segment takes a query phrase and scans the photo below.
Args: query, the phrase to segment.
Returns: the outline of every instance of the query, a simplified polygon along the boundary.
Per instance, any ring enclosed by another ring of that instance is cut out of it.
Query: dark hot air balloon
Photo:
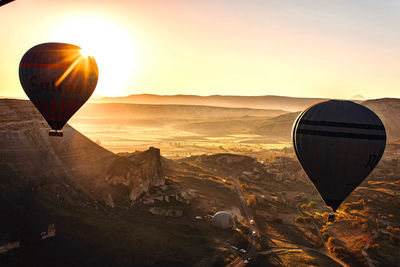
[[[15,1],[13,0],[0,0],[0,6],[2,6],[6,4]]]
[[[29,98],[46,120],[49,125],[54,131],[50,131],[49,135],[62,136],[62,132],[58,132],[81,106],[86,102],[93,92],[96,86],[98,78],[98,67],[93,57],[82,55],[80,47],[74,45],[62,43],[44,43],[33,47],[27,51],[20,62],[19,71],[20,82],[25,92]]]
[[[378,163],[383,154],[386,143],[386,135],[385,128],[381,120],[374,112],[362,105],[349,101],[341,101],[331,100],[311,106],[300,114],[293,125],[292,134],[294,149],[300,163],[326,203],[335,211],[348,195],[365,179]]]

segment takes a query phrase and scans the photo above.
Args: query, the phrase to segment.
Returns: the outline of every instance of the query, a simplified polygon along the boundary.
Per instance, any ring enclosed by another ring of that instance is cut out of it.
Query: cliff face
[[[64,137],[48,137],[49,128],[43,118],[30,101],[1,99],[0,104],[0,189],[4,189],[0,195],[7,199],[24,198],[29,191],[29,195],[36,194],[56,202],[65,203],[72,205],[85,206],[99,201],[114,204],[112,199],[115,185],[127,187],[123,191],[129,194],[120,194],[120,197],[130,200],[137,199],[139,195],[149,190],[151,186],[156,186],[164,184],[164,178],[161,171],[159,150],[153,148],[146,152],[134,154],[128,157],[120,157],[101,147],[68,125],[63,128]]]
[[[164,185],[165,181],[161,166],[160,154],[160,150],[152,147],[150,149],[144,152],[131,154],[114,160],[107,172],[106,182],[113,186],[123,186],[129,189],[128,194],[130,200],[135,201],[141,194],[148,192],[151,187]]]

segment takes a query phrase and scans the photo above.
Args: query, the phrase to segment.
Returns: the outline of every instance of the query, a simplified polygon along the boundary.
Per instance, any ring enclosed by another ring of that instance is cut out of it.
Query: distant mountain
[[[292,127],[294,122],[300,112],[291,112],[293,113],[288,113],[269,119],[261,124],[251,132],[253,133],[265,136],[280,138],[290,142]]]
[[[369,100],[362,102],[362,104],[374,111],[382,120],[386,129],[389,141],[395,139],[400,138],[400,119],[399,121],[400,113],[400,99],[394,98],[383,98],[381,99]]]
[[[388,98],[384,98],[382,99],[368,100],[360,103],[369,108],[375,112],[380,118],[383,122],[385,126],[389,143],[396,139],[400,138],[400,120],[398,119],[400,115],[400,99]],[[269,136],[279,136],[285,139],[290,140],[291,129],[294,121],[300,112],[294,112],[280,115],[269,119],[264,122],[252,132],[257,134]]]
[[[246,108],[283,110],[290,111],[300,111],[313,104],[326,100],[325,98],[304,98],[280,96],[227,96],[215,95],[209,96],[187,95],[164,95],[142,94],[140,95],[131,95],[124,97],[108,97],[92,99],[92,102],[99,103],[123,103],[146,104],[163,104],[186,105],[199,105],[223,107]]]
[[[188,105],[168,104],[164,105],[158,104],[140,104],[118,103],[86,103],[77,113],[74,117],[79,118],[85,118],[89,117],[96,118],[103,118],[124,119],[128,118],[133,119],[137,119],[141,118],[152,119],[161,118],[188,119],[192,117],[201,118],[226,117],[257,116],[258,117],[271,117],[280,115],[287,112],[283,110],[273,109],[268,110],[251,108],[232,108],[201,105]]]
[[[350,99],[353,100],[366,100],[366,98],[364,96],[360,95],[355,95]]]

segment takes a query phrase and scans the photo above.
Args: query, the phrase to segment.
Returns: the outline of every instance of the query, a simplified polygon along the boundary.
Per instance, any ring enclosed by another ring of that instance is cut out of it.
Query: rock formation
[[[151,147],[150,149],[144,152],[139,152],[115,159],[108,170],[106,179],[107,183],[113,186],[123,186],[128,188],[129,192],[129,199],[133,201],[140,197],[144,193],[148,192],[152,186],[162,186],[166,182],[161,168],[160,151],[159,149]]]
[[[111,207],[130,201],[136,200],[141,194],[145,193],[153,186],[161,186],[165,182],[161,167],[160,153],[159,149],[151,148],[147,151],[120,156],[116,155],[93,142],[68,125],[63,128],[64,137],[48,137],[49,127],[45,121],[30,101],[5,99],[0,99],[0,172],[3,177],[0,181],[1,197],[8,199],[17,199],[33,197],[36,195],[54,202],[77,206],[97,205],[102,202]],[[120,186],[127,187],[120,190]],[[12,188],[12,192],[6,188]]]
[[[151,214],[156,215],[172,217],[181,217],[183,213],[183,211],[182,210],[172,209],[166,209],[158,207],[152,207],[148,210]]]

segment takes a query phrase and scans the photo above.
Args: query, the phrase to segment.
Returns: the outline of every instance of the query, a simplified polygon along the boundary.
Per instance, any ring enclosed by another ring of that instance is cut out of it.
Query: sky
[[[279,95],[301,97],[319,97],[347,99],[359,94],[367,98],[400,97],[400,1],[396,0],[240,0],[129,0],[98,1],[86,0],[17,0],[0,8],[0,96],[23,98],[25,94],[19,82],[18,72],[19,62],[26,51],[35,45],[47,42],[64,42],[78,45],[95,58],[99,67],[99,81],[94,95],[113,96],[123,96],[132,94],[261,95]]]

